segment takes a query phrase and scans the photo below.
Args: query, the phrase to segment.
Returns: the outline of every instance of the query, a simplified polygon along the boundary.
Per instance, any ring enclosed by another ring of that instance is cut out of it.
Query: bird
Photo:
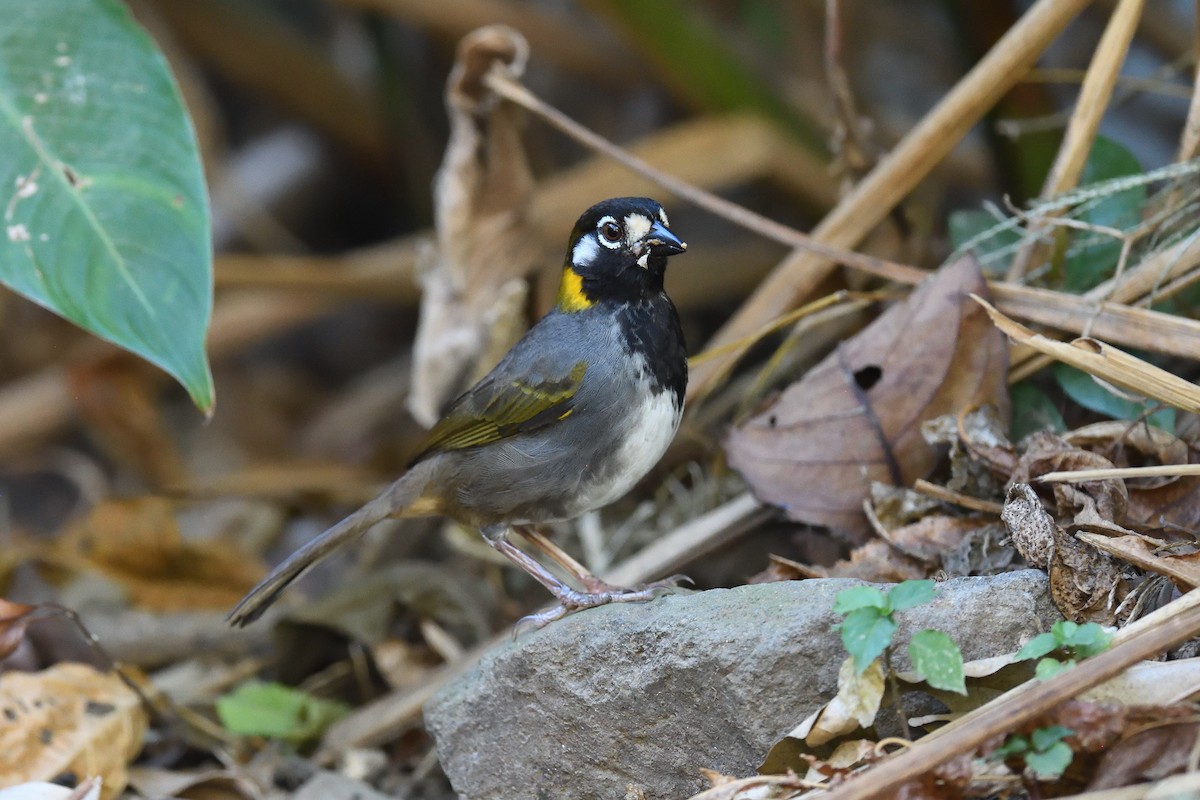
[[[634,588],[612,587],[594,576],[532,527],[538,524],[572,519],[610,504],[628,492],[660,460],[679,428],[688,376],[686,348],[678,312],[663,288],[667,259],[688,249],[672,231],[663,206],[648,197],[622,197],[600,201],[581,214],[570,235],[556,304],[508,352],[489,373],[450,404],[442,417],[429,431],[407,471],[373,500],[296,551],[257,585],[229,612],[228,621],[239,627],[256,620],[289,584],[315,563],[384,519],[442,515],[478,529],[487,543],[547,588],[559,605],[527,619],[538,627],[573,611],[610,603],[648,600],[685,579],[680,576]],[[573,588],[508,539],[514,529],[582,584],[582,589]]]

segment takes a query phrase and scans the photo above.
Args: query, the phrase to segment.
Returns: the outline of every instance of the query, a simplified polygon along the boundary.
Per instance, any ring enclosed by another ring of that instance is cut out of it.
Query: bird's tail
[[[422,501],[422,495],[429,482],[429,461],[415,466],[381,493],[352,514],[314,538],[279,565],[243,597],[227,617],[227,622],[236,627],[242,627],[258,619],[292,581],[298,578],[309,568],[343,545],[358,538],[377,523],[389,517],[420,516],[436,513],[436,509]]]

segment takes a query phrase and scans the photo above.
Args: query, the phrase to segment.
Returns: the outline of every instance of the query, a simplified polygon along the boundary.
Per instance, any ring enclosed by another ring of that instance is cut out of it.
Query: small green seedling
[[[216,709],[222,725],[232,733],[239,735],[257,736],[289,742],[298,745],[318,737],[332,724],[349,712],[349,707],[341,702],[319,698],[297,689],[276,683],[250,681],[241,685],[231,692],[217,699]]]
[[[1040,659],[1035,668],[1035,676],[1044,681],[1073,666],[1080,660],[1104,651],[1111,644],[1112,635],[1095,622],[1081,625],[1071,621],[1061,620],[1053,625],[1051,631],[1040,634],[1025,644],[1016,655],[1017,660]],[[1059,650],[1066,656],[1062,660],[1048,655]]]
[[[1073,751],[1063,740],[1074,733],[1070,728],[1056,725],[1035,729],[1029,736],[1013,735],[1008,738],[1004,745],[992,753],[989,759],[998,761],[1014,757],[1021,757],[1026,767],[1040,779],[1045,780],[1056,779],[1067,769],[1073,758]]]
[[[897,626],[894,614],[928,602],[935,597],[935,582],[931,580],[909,580],[896,585],[887,594],[872,586],[860,586],[838,592],[835,599],[834,612],[845,616],[839,626],[844,646],[853,659],[859,675],[890,648]],[[931,687],[966,694],[962,655],[953,640],[941,631],[927,629],[914,634],[910,640],[908,650],[914,669]]]

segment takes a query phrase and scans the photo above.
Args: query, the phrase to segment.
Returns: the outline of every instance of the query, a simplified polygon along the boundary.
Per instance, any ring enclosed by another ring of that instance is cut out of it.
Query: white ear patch
[[[650,230],[652,225],[652,221],[644,215],[639,213],[631,213],[624,218],[625,223],[626,241],[630,246],[646,237]]]
[[[658,215],[663,225],[669,228],[670,227],[668,218],[665,210],[660,207],[659,210]]]
[[[600,251],[594,234],[588,234],[581,237],[572,250],[572,264],[579,266],[588,266],[592,264]]]

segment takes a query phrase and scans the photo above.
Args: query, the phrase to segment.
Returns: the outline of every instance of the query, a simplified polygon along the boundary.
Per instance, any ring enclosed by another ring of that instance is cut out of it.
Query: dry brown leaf
[[[140,751],[148,720],[136,694],[114,674],[102,673],[85,664],[63,663],[37,673],[11,672],[0,675],[0,710],[6,721],[0,728],[0,786],[35,780],[48,780],[68,772],[81,779],[97,776],[103,779],[103,799],[115,798],[127,784],[126,766]]]
[[[1128,727],[1134,731],[1129,737],[1113,745],[1104,755],[1091,773],[1092,777],[1086,788],[1091,791],[1121,787],[1149,780],[1155,780],[1186,770],[1200,734],[1200,724],[1189,720],[1169,721],[1154,713],[1161,710],[1179,710],[1194,718],[1194,711],[1185,707],[1170,709],[1149,708],[1144,710],[1140,726],[1132,718]]]
[[[743,475],[759,498],[784,508],[792,519],[828,526],[861,538],[868,531],[861,507],[873,480],[904,486],[929,473],[937,454],[922,438],[922,421],[990,403],[1007,415],[1008,402],[1006,385],[1007,345],[967,295],[985,288],[976,261],[966,258],[946,267],[815,367],[768,408],[730,433],[726,446],[731,462]]]
[[[812,567],[813,571],[824,577],[847,577],[875,582],[896,583],[906,580],[926,578],[941,567],[945,557],[956,552],[971,533],[986,525],[978,519],[933,515],[888,533],[886,540],[874,540],[851,551],[849,559],[841,560],[829,567]]]
[[[1098,453],[1072,446],[1056,434],[1044,431],[1031,435],[1011,479],[1013,485],[1035,483],[1038,477],[1051,472],[1090,469],[1109,469],[1114,466],[1111,461]],[[1077,518],[1086,512],[1088,521],[1105,520],[1120,522],[1124,517],[1128,502],[1128,494],[1124,482],[1118,479],[1104,479],[1075,483],[1055,483],[1051,485],[1060,518]]]
[[[1045,570],[1049,568],[1057,534],[1054,520],[1042,506],[1041,502],[1031,487],[1023,483],[1017,483],[1010,488],[1001,517],[1009,532],[1014,546],[1030,566]]]
[[[1052,600],[1065,618],[1078,622],[1094,621],[1103,624],[1112,624],[1116,621],[1114,611],[1129,590],[1119,567],[1110,557],[1065,532],[1044,509],[1039,498],[1030,486],[1019,482],[1010,488],[1001,518],[1009,530],[1015,547],[1031,565],[1048,570]]]
[[[931,445],[941,444],[949,446],[951,476],[946,488],[978,499],[997,495],[1016,464],[1017,458],[1014,447],[1007,439],[1008,418],[1002,419],[997,409],[989,404],[962,414],[947,414],[924,423],[922,428],[924,437]]]
[[[265,565],[224,539],[191,542],[184,539],[178,527],[171,503],[160,497],[143,497],[134,500],[101,502],[84,518],[66,531],[47,560],[52,564],[79,572],[95,570],[119,584],[128,592],[132,604],[154,611],[175,611],[230,607],[265,574]]]
[[[445,93],[451,126],[450,138],[435,184],[436,245],[420,255],[418,267],[424,292],[414,350],[414,364],[409,407],[416,419],[429,427],[438,419],[445,403],[497,362],[525,329],[524,308],[528,289],[525,279],[536,267],[540,256],[539,237],[527,218],[534,184],[520,138],[520,111],[510,103],[501,101],[483,86],[483,76],[499,61],[515,77],[523,73],[529,46],[518,32],[501,24],[480,28],[462,39]]]
[[[1168,432],[1145,424],[1137,424],[1121,421],[1108,421],[1087,426],[1062,435],[1069,444],[1102,453],[1117,467],[1192,464],[1192,450],[1184,441]],[[1161,477],[1126,481],[1128,504],[1122,524],[1130,528],[1175,526],[1189,530],[1200,517],[1200,477]]]

